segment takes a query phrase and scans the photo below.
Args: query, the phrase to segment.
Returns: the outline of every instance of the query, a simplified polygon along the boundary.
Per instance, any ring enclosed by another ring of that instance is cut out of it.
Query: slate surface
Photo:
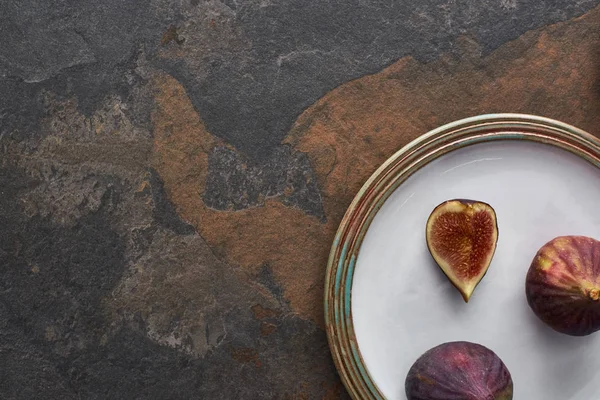
[[[600,136],[600,8],[597,0],[373,1],[226,1],[4,0],[0,6],[0,398],[11,399],[347,399],[331,361],[323,328],[322,295],[325,263],[335,229],[357,189],[379,164],[405,143],[428,130],[455,119],[488,112],[527,112],[560,119]]]

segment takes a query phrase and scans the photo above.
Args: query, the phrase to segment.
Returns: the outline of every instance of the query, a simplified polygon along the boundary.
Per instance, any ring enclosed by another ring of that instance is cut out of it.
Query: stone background
[[[332,364],[323,327],[322,297],[326,259],[337,224],[361,184],[386,158],[410,140],[442,124],[468,116],[492,112],[523,112],[557,118],[600,136],[600,0],[388,0],[384,1],[172,0],[2,0],[0,10],[0,399],[347,399]]]

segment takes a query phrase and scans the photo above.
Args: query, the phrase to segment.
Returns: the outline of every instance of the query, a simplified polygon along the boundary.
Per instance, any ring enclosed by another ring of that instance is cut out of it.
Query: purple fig
[[[540,248],[531,263],[526,279],[526,295],[528,303],[536,316],[549,326],[558,332],[573,336],[584,336],[600,330],[600,241],[584,236],[561,236],[555,238]]]
[[[428,219],[426,227],[426,239],[429,250],[433,258],[450,281],[460,292],[465,302],[468,302],[473,292],[488,270],[495,251],[498,237],[498,231],[495,211],[489,204],[477,201],[456,199],[446,201],[435,208]]]
[[[408,400],[511,400],[513,396],[513,384],[511,376],[507,368],[500,358],[491,350],[479,344],[464,341],[444,343],[429,350],[419,357],[410,369],[405,382],[405,389]]]

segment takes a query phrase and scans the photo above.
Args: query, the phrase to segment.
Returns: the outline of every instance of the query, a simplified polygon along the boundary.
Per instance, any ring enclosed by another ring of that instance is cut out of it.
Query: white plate
[[[527,304],[524,289],[525,275],[537,249],[555,236],[573,234],[600,237],[600,170],[580,157],[553,146],[521,140],[481,143],[455,150],[428,163],[399,186],[385,202],[371,223],[361,245],[352,280],[351,309],[357,344],[370,377],[387,399],[405,399],[404,382],[410,366],[426,350],[446,341],[465,340],[480,343],[495,351],[503,360],[512,374],[515,400],[600,400],[600,332],[584,337],[572,337],[557,333],[544,325],[534,316]],[[499,230],[497,249],[488,273],[477,287],[469,303],[465,303],[434,262],[427,249],[424,230],[427,218],[436,205],[451,198],[465,198],[487,202],[496,210]]]

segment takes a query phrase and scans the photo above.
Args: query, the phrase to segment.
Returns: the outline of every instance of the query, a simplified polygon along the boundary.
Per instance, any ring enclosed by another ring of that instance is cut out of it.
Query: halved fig
[[[408,372],[405,382],[405,391],[408,400],[511,400],[513,396],[513,383],[511,375],[507,367],[497,354],[485,346],[475,343],[463,341],[443,343],[429,350],[417,359]]]
[[[426,239],[429,250],[433,258],[450,281],[460,292],[465,302],[468,302],[475,288],[487,272],[494,254],[498,237],[498,229],[495,211],[489,204],[479,201],[460,199],[447,200],[435,208],[428,219],[426,227]]]
[[[539,249],[530,266],[526,279],[526,297],[529,305],[536,316],[556,331],[573,336],[586,336],[600,330],[600,241],[586,236],[560,236],[551,240]]]

